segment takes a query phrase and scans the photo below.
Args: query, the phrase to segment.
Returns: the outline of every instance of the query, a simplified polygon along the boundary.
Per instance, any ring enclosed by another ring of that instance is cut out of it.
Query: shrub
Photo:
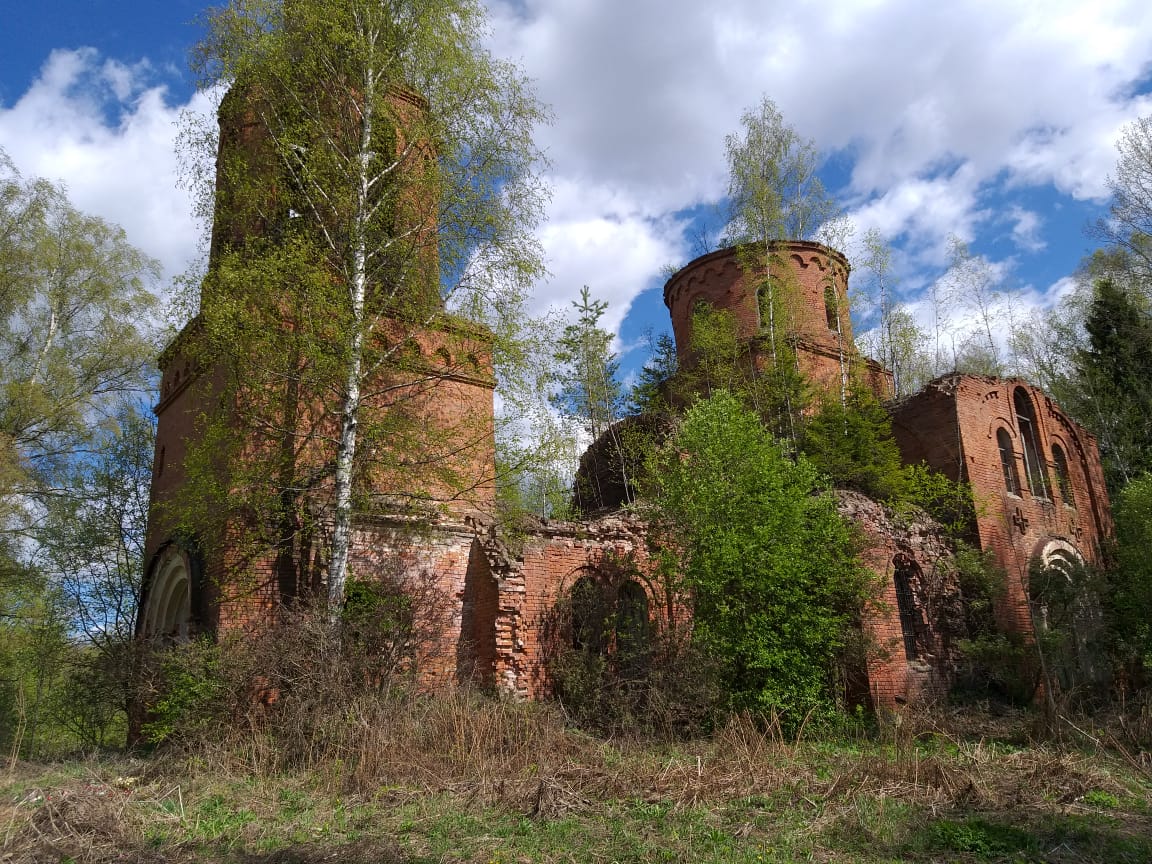
[[[838,514],[832,497],[818,493],[820,475],[805,458],[789,459],[752,413],[724,390],[689,409],[677,434],[655,455],[647,493],[654,540],[664,567],[664,576],[692,605],[692,646],[715,663],[729,709],[775,713],[794,728],[813,715],[831,717],[836,703],[836,662],[867,595],[872,577],[857,561],[855,534]]]

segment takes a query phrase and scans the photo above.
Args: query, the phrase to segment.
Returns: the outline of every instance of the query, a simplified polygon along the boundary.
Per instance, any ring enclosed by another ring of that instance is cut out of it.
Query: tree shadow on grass
[[[1118,813],[1114,815],[1091,813],[1039,813],[1035,814],[993,813],[935,818],[905,826],[906,830],[883,850],[872,847],[873,854],[890,855],[900,860],[999,862],[1041,862],[1047,864],[1081,864],[1094,861],[1103,864],[1146,864],[1152,860],[1152,822],[1146,817]]]

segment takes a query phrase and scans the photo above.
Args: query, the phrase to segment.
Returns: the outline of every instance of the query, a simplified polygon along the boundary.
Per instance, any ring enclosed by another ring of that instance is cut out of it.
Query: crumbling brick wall
[[[971,375],[951,375],[934,381],[921,392],[893,407],[893,431],[906,462],[923,462],[953,479],[970,482],[976,502],[975,544],[991,554],[1007,576],[1007,596],[997,612],[1001,625],[1026,636],[1033,633],[1028,598],[1028,567],[1052,544],[1068,544],[1084,562],[1099,562],[1103,543],[1112,532],[1111,512],[1095,438],[1063,413],[1044,392],[1021,379],[1003,379]]]
[[[499,612],[495,624],[496,646],[495,685],[521,698],[539,698],[552,691],[546,664],[552,647],[548,640],[563,637],[553,630],[558,601],[582,575],[589,574],[603,578],[612,578],[608,571],[619,568],[622,561],[633,562],[641,579],[648,561],[643,523],[624,512],[578,522],[543,521],[532,527],[522,543],[522,550],[516,556],[492,533],[485,540],[484,547],[499,588]],[[655,601],[649,607],[655,615],[663,614]]]
[[[954,680],[958,655],[958,640],[965,636],[962,598],[955,571],[951,547],[941,527],[920,510],[899,513],[856,492],[837,491],[838,512],[858,528],[862,538],[861,560],[876,576],[876,592],[864,612],[862,628],[867,644],[867,699],[875,707],[888,707],[944,694]]]

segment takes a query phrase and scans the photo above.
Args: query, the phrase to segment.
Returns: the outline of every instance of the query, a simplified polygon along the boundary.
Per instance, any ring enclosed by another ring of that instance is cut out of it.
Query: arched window
[[[579,578],[573,585],[570,593],[571,611],[571,639],[573,648],[590,653],[602,653],[606,647],[604,638],[606,605],[602,587],[594,577],[586,575]]]
[[[1052,449],[1053,461],[1060,495],[1064,504],[1071,507],[1075,507],[1075,501],[1071,486],[1068,465],[1064,451],[1059,444],[1053,444]]]
[[[634,656],[646,650],[648,641],[649,613],[649,601],[644,588],[637,581],[629,580],[622,583],[618,590],[615,623],[616,650],[621,657]]]
[[[923,620],[916,603],[912,588],[912,578],[919,574],[916,564],[903,556],[897,556],[893,562],[895,567],[894,576],[895,590],[903,640],[907,660],[912,661],[919,657],[918,637],[923,628]]]
[[[1049,497],[1045,468],[1040,457],[1041,450],[1038,445],[1038,431],[1036,419],[1031,400],[1023,388],[1017,387],[1014,392],[1014,402],[1023,450],[1026,474],[1030,491],[1034,497],[1043,498]]]
[[[997,430],[997,439],[1003,475],[1006,489],[1012,495],[1020,495],[1020,487],[1016,464],[1016,459],[1010,435],[1003,427]]]
[[[763,283],[759,285],[756,292],[757,308],[760,332],[765,332],[771,329],[774,325],[773,303],[774,295],[774,287],[769,280],[765,279]]]
[[[824,302],[826,315],[826,319],[829,329],[838,333],[840,332],[839,318],[837,308],[837,299],[835,289],[831,286],[826,286],[824,290]]]

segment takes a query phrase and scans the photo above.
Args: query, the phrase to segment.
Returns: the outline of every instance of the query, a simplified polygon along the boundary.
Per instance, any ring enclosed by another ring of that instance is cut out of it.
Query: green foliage
[[[1039,659],[1035,645],[1026,643],[1018,634],[991,633],[966,640],[961,640],[959,644],[962,660],[954,693],[959,697],[1002,700],[1014,705],[1023,706],[1033,704],[1042,679]]]
[[[219,713],[227,707],[222,647],[207,637],[201,637],[186,643],[165,647],[156,652],[150,660],[156,665],[150,683],[157,698],[148,701],[149,709],[148,719],[141,730],[148,741],[158,743],[177,737],[193,741],[215,722]]]
[[[958,539],[954,543],[954,562],[958,585],[964,598],[967,631],[971,637],[993,636],[998,631],[994,612],[1007,594],[1007,576],[996,564],[990,552],[980,550]]]
[[[629,408],[634,413],[660,413],[670,410],[669,391],[671,384],[679,369],[679,365],[675,342],[672,336],[662,332],[651,345],[650,358],[641,369],[629,394]]]
[[[160,266],[128,244],[122,229],[75,210],[59,185],[24,178],[0,150],[0,743],[15,755],[34,756],[109,743],[110,730],[123,727],[130,662],[124,650],[134,622],[153,443],[152,426],[143,416],[142,395],[150,386],[153,346],[146,326],[156,301],[149,289]]]
[[[855,284],[863,283],[859,292],[853,295],[853,306],[860,305],[862,316],[872,328],[857,337],[861,352],[875,359],[892,373],[895,397],[900,398],[913,394],[932,377],[930,359],[924,351],[926,335],[905,306],[897,302],[897,288],[892,265],[892,249],[874,227],[863,237],[863,259],[858,265],[864,276],[863,280],[854,280]]]
[[[122,399],[148,388],[153,348],[142,325],[156,301],[148,289],[158,272],[158,264],[128,244],[122,229],[73,209],[61,188],[42,180],[26,180],[0,150],[0,532],[19,531],[31,520],[29,511],[58,492],[57,474],[85,456]]]
[[[1084,322],[1089,344],[1074,356],[1075,377],[1080,397],[1072,408],[1099,437],[1106,478],[1113,492],[1140,473],[1152,469],[1152,439],[1149,435],[1146,419],[1152,409],[1152,320],[1147,309],[1127,289],[1105,278],[1096,283],[1094,297]]]
[[[54,721],[51,710],[54,692],[66,673],[71,648],[68,637],[68,622],[62,596],[42,573],[0,554],[0,566],[4,571],[0,587],[0,746],[7,748],[7,752],[30,758],[60,750],[61,730]]]
[[[811,238],[820,227],[837,213],[835,204],[827,194],[816,172],[820,159],[813,140],[801,138],[786,122],[773,100],[763,97],[759,105],[746,111],[741,118],[742,133],[727,136],[725,141],[729,168],[729,199],[733,214],[728,234],[734,243],[765,243],[775,240]]]
[[[794,446],[801,428],[803,410],[810,398],[809,389],[797,366],[794,350],[786,339],[776,339],[775,362],[763,368],[754,363],[746,345],[740,337],[735,317],[729,310],[719,310],[702,303],[692,313],[692,360],[673,379],[673,393],[688,404],[722,391],[732,394],[747,408],[759,416],[767,427],[769,435]],[[784,290],[779,285],[776,297],[781,298]]]
[[[1152,546],[1152,475],[1145,474],[1129,483],[1116,498],[1114,508],[1116,539],[1114,566],[1105,572],[1105,587],[1101,594],[1111,644],[1110,648],[1118,666],[1139,683],[1146,669],[1152,668],[1152,620],[1147,612],[1152,606],[1152,559],[1147,552]]]
[[[950,538],[956,542],[970,539],[975,526],[977,507],[971,488],[967,483],[954,481],[923,464],[904,467],[904,501],[921,508],[943,527]],[[957,554],[966,551],[962,547]]]
[[[811,712],[827,718],[835,706],[834,665],[867,592],[869,577],[855,559],[855,539],[829,497],[814,494],[820,477],[806,459],[789,460],[753,415],[733,395],[721,390],[688,411],[678,432],[656,456],[647,500],[651,502],[654,536],[670,576],[674,573],[691,599],[694,644],[717,663],[730,708],[779,713],[790,724],[800,724]]]
[[[1012,825],[1003,825],[980,818],[972,818],[962,822],[943,820],[932,822],[927,833],[932,851],[951,853],[963,853],[977,860],[994,861],[1004,860],[1006,855],[1034,854],[1040,851],[1038,840],[1033,834]]]
[[[833,487],[853,489],[878,500],[893,501],[904,497],[907,493],[908,475],[903,466],[899,449],[893,437],[889,415],[870,391],[858,385],[850,388],[846,401],[827,396],[822,402],[819,410],[805,425],[800,449],[811,463],[830,480]]]
[[[624,396],[618,377],[619,362],[611,347],[614,336],[602,327],[600,322],[608,306],[607,301],[592,300],[588,286],[583,286],[579,300],[571,303],[577,319],[565,327],[554,351],[556,391],[553,395],[553,405],[573,420],[580,423],[593,440],[598,439],[621,416]]]
[[[486,12],[475,0],[406,0],[388,5],[359,0],[238,0],[212,11],[198,57],[202,84],[232,88],[220,106],[224,129],[250,131],[224,139],[218,154],[208,134],[187,135],[204,167],[218,156],[215,172],[203,170],[201,200],[213,224],[213,257],[200,299],[203,355],[194,360],[225,375],[224,393],[215,392],[190,462],[196,473],[181,505],[183,522],[207,514],[226,521],[241,511],[254,526],[246,541],[300,557],[315,512],[330,513],[329,603],[335,609],[342,603],[354,513],[410,508],[425,516],[463,489],[483,488],[492,478],[476,476],[478,458],[491,434],[487,412],[429,423],[439,384],[458,375],[473,378],[519,358],[523,299],[543,267],[534,228],[542,212],[541,156],[530,136],[545,116],[522,73],[485,50]],[[209,547],[224,528],[219,524],[194,526]],[[225,490],[228,506],[211,506]],[[436,358],[422,357],[431,340]]]

